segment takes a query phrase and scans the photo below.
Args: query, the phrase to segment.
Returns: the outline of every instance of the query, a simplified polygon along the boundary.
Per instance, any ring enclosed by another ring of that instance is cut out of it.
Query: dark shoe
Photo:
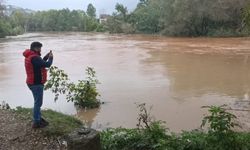
[[[47,124],[41,121],[40,124],[40,128],[46,128],[44,127],[48,126],[48,122]]]
[[[33,123],[32,127],[33,129],[37,129],[40,128],[40,123]]]
[[[42,121],[39,123],[33,123],[32,127],[33,129],[44,128],[49,125],[48,124],[47,122],[47,124],[42,122]]]
[[[41,118],[41,122],[40,123],[45,125],[46,126],[50,125],[48,124],[50,123],[43,118]]]

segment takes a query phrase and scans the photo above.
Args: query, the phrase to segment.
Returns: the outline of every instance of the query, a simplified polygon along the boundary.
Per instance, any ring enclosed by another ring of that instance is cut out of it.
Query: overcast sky
[[[101,13],[110,13],[114,12],[115,5],[116,3],[120,3],[126,6],[130,11],[134,9],[136,6],[139,0],[5,0],[5,4],[10,5],[15,5],[24,8],[32,9],[33,10],[40,10],[57,9],[68,8],[72,10],[73,9],[82,9],[86,10],[88,4],[91,3],[95,6],[98,14]]]

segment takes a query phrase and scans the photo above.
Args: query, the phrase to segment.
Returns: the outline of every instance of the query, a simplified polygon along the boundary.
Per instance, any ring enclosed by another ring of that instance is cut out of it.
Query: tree
[[[0,1],[0,17],[1,19],[4,15],[4,13],[5,7],[3,3],[5,1],[1,0]]]
[[[248,29],[249,31],[250,29],[250,5],[246,7],[243,12],[242,29],[243,27],[244,29],[244,27]]]
[[[123,27],[135,29],[136,32],[144,33],[169,35],[174,36],[232,36],[242,34],[247,31],[242,32],[241,28],[249,22],[247,18],[249,9],[245,9],[244,14],[244,21],[242,18],[242,9],[247,6],[250,2],[250,0],[191,0],[140,0],[136,8],[133,12],[129,14],[126,8],[121,4],[116,4],[116,13],[108,20],[107,25],[108,29],[112,32],[124,32]]]
[[[134,12],[133,11],[129,20],[135,26],[137,31],[145,33],[159,33],[167,35],[182,36],[196,36],[219,35],[234,35],[238,34],[238,30],[241,26],[242,22],[242,16],[241,18],[242,9],[249,4],[250,0],[184,0],[140,0],[138,5]]]
[[[3,2],[5,1],[1,0],[0,1],[0,38],[4,38],[6,36],[11,34],[11,27],[9,23],[8,21],[7,23],[7,19],[5,15],[4,14],[5,6]]]
[[[165,3],[167,3],[166,0],[149,0],[147,1],[143,1],[143,7],[142,5],[138,6],[134,12],[133,13],[133,23],[138,31],[140,32],[147,33],[159,33],[162,29],[162,22],[161,22],[163,14],[164,14],[167,9],[165,8],[164,10]]]
[[[108,18],[106,24],[105,22],[106,27],[110,33],[123,33],[122,27],[120,26],[122,26],[122,22],[116,18],[115,17],[115,13],[113,16]]]
[[[72,10],[72,11],[68,9],[61,9],[63,10],[59,10],[39,11],[34,13],[30,15],[27,26],[27,30],[30,31],[90,31],[88,32],[93,31],[100,30],[99,22],[94,18],[92,18],[86,15],[84,11],[78,10]]]
[[[127,17],[127,13],[128,13],[127,7],[124,6],[124,5],[117,3],[115,7],[116,11],[120,14],[118,15],[121,15],[123,20],[126,21]]]
[[[115,33],[135,33],[135,29],[133,25],[130,20],[130,14],[128,14],[127,6],[126,8],[124,5],[117,3],[115,7],[115,8],[117,12],[114,12],[111,18],[110,16],[105,24],[105,27],[110,31],[108,32]]]
[[[24,29],[25,28],[27,23],[28,17],[26,13],[19,10],[15,10],[14,13],[13,11],[10,17],[11,21],[12,21],[12,25],[15,26],[19,26]]]
[[[96,18],[96,8],[90,3],[87,8],[87,15],[92,18]]]
[[[172,3],[174,15],[175,17],[170,20],[166,18],[166,27],[170,32],[170,30],[175,31],[174,35],[175,34],[190,36],[204,36],[209,35],[218,34],[222,35],[228,33],[226,32],[231,32],[231,34],[236,34],[235,32],[239,27],[241,23],[241,9],[244,8],[249,0],[208,0],[210,1],[202,0],[188,0],[184,1],[180,0],[176,0]]]
[[[148,4],[149,0],[140,0],[138,4],[137,3],[137,8],[139,8],[146,7]]]

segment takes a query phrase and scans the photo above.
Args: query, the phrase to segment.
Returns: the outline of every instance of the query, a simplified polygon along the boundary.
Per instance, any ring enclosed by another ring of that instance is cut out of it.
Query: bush
[[[102,147],[105,150],[166,150],[250,150],[250,133],[238,133],[233,131],[232,129],[236,124],[232,121],[237,118],[232,114],[227,112],[223,106],[218,107],[216,106],[208,106],[210,114],[204,117],[202,125],[208,124],[209,128],[207,133],[202,130],[185,131],[178,135],[174,134],[170,134],[167,129],[163,126],[163,122],[159,121],[153,121],[149,111],[146,109],[145,104],[138,105],[140,112],[138,119],[139,122],[136,129],[124,129],[126,128],[109,129],[101,133],[101,137]]]
[[[79,80],[78,83],[74,83],[69,80],[68,76],[64,71],[59,69],[56,67],[51,67],[49,71],[50,73],[50,78],[46,84],[45,86],[45,90],[51,89],[51,90],[55,95],[55,101],[58,100],[59,95],[61,94],[65,94],[68,102],[71,101],[76,105],[83,108],[87,107],[88,108],[94,108],[99,107],[100,103],[100,102],[97,98],[97,96],[101,95],[97,92],[96,84],[100,84],[95,75],[96,73],[93,68],[87,67],[86,72],[87,76],[85,80]]]
[[[124,129],[126,128],[109,129],[107,130],[102,132],[101,135],[102,148],[105,150],[152,150],[157,149],[161,150],[165,149],[166,146],[167,148],[168,143],[167,143],[171,137],[171,136],[167,135],[165,131],[165,128],[163,128],[160,122],[155,122],[150,125],[151,129],[145,129],[141,130],[137,129]]]
[[[226,106],[224,105],[222,106],[218,106],[220,107],[214,106],[205,106],[202,108],[208,108],[210,113],[210,115],[205,116],[202,121],[201,127],[204,127],[206,123],[209,124],[209,133],[223,134],[226,133],[231,132],[233,127],[238,126],[235,122],[234,124],[234,119],[236,119],[236,116],[226,111],[224,107]]]
[[[146,108],[146,104],[139,104],[138,107],[140,111],[140,115],[139,113],[137,128],[135,129],[124,129],[126,128],[109,129],[107,130],[102,132],[101,135],[102,148],[105,150],[142,150],[164,149],[168,143],[167,142],[171,136],[167,134],[167,129],[163,126],[164,122],[160,121],[152,121],[152,116],[151,118],[150,113]]]

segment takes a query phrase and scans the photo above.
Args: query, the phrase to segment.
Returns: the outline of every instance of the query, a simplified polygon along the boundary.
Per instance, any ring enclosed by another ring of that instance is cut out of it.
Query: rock
[[[100,135],[97,131],[93,129],[80,128],[67,135],[66,139],[68,149],[71,150],[101,150]]]

